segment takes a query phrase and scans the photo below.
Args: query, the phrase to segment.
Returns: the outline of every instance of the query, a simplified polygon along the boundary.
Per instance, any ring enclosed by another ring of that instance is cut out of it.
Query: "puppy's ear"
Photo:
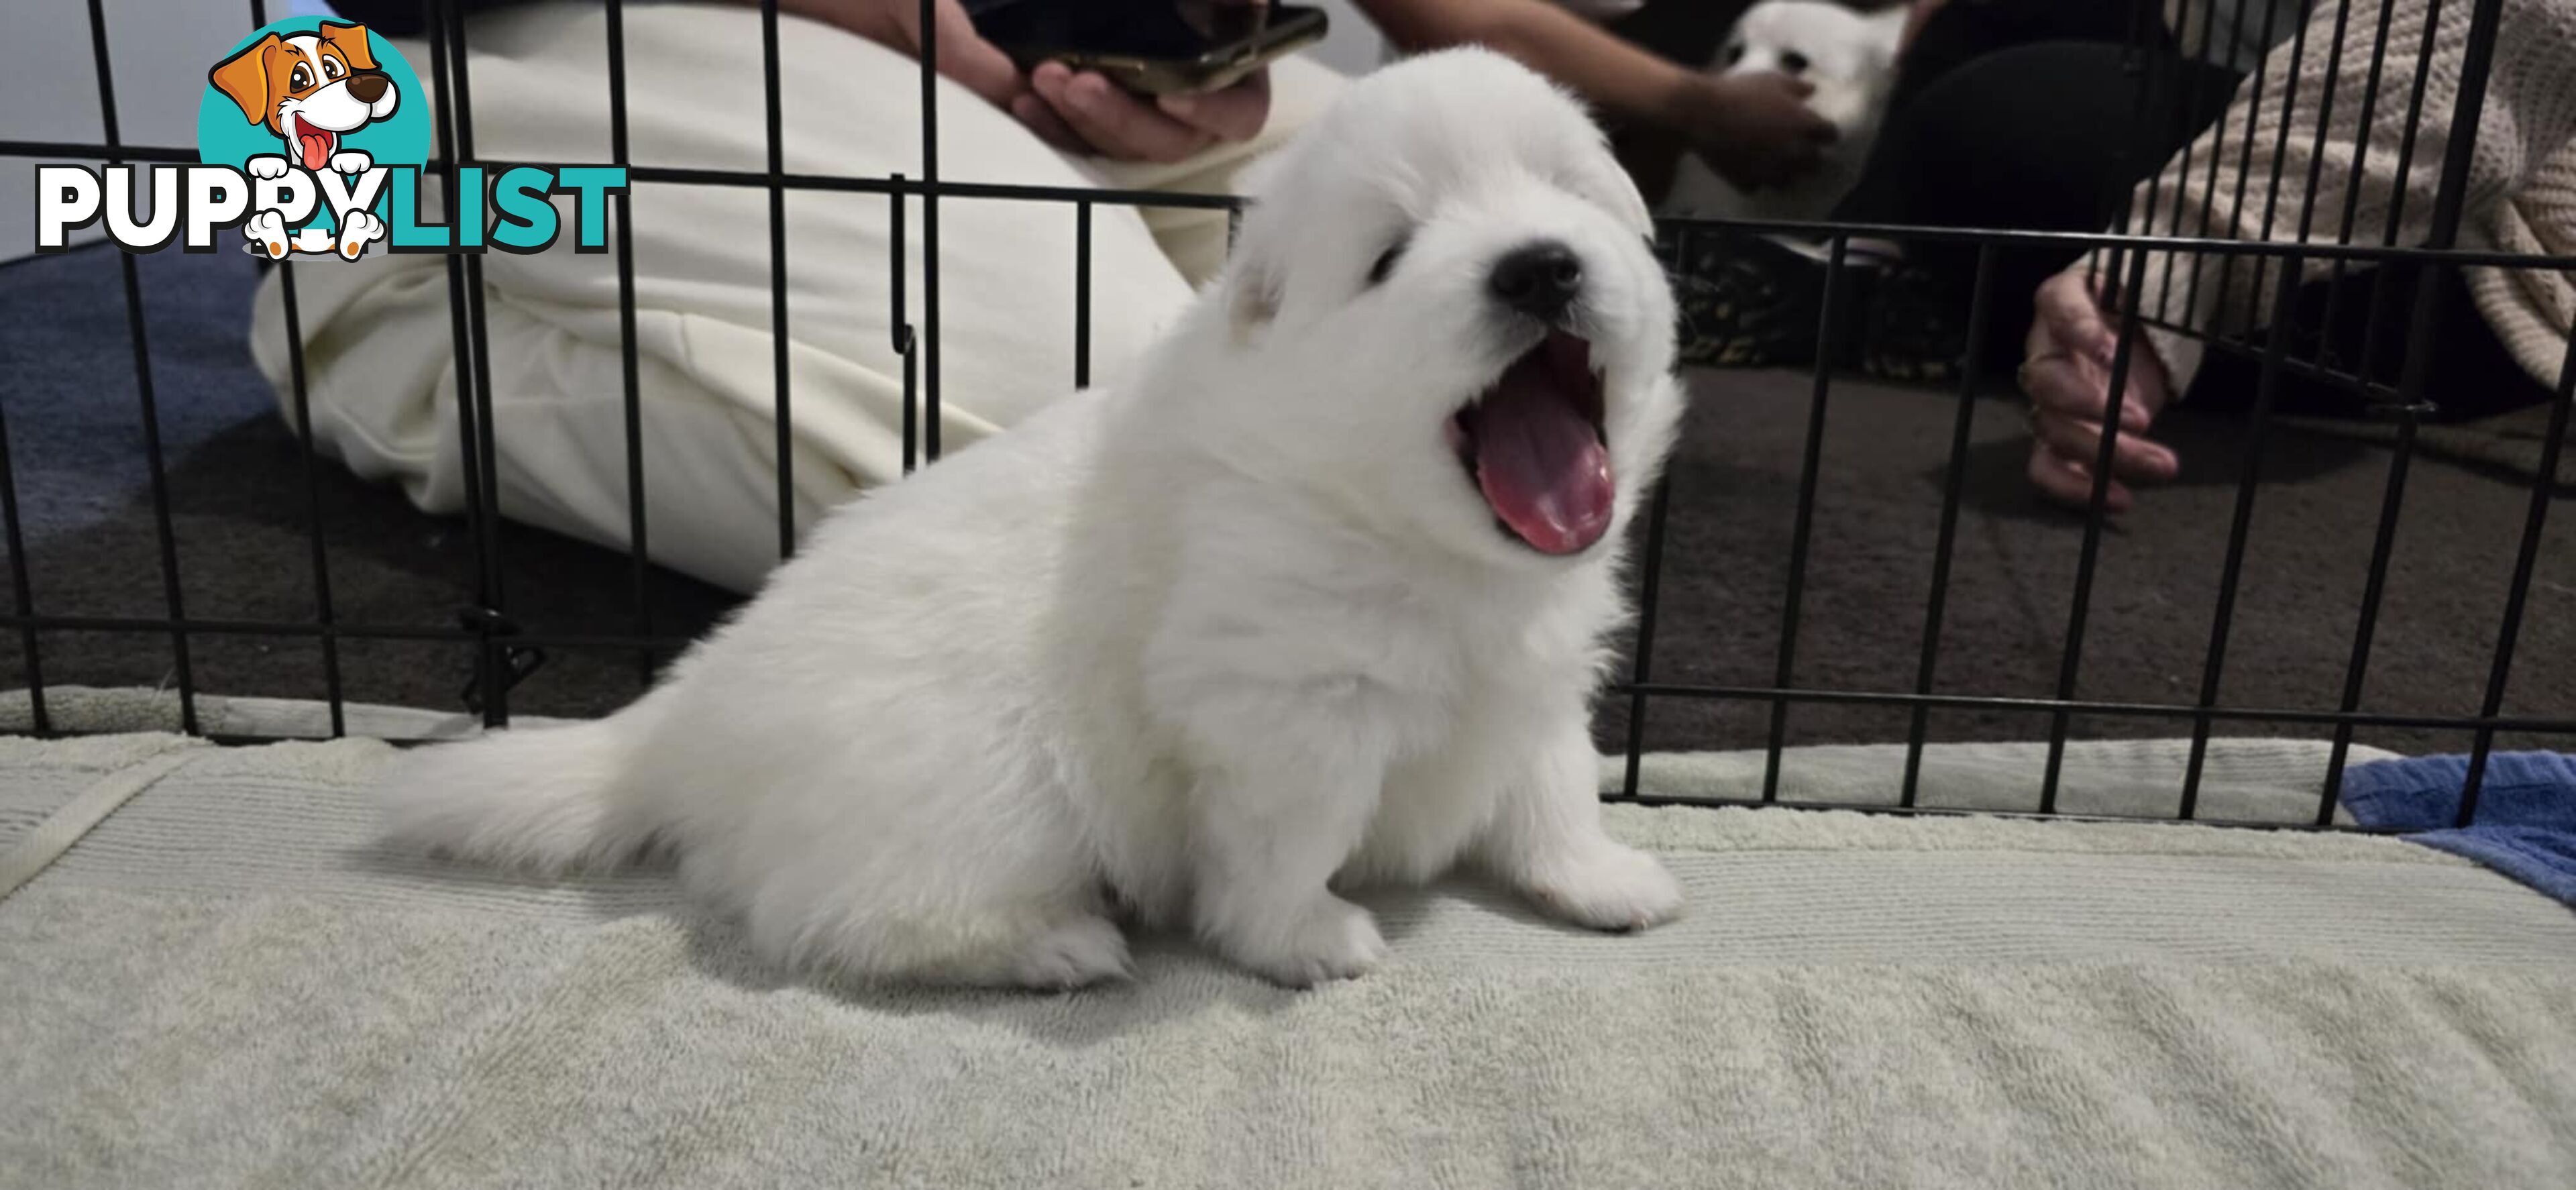
[[[270,87],[270,67],[276,52],[282,45],[281,37],[270,34],[209,70],[209,84],[236,103],[251,124],[262,124],[270,118],[273,94]]]
[[[368,30],[363,25],[326,23],[319,27],[320,38],[328,46],[338,51],[345,64],[351,71],[372,70],[378,68],[370,50]]]

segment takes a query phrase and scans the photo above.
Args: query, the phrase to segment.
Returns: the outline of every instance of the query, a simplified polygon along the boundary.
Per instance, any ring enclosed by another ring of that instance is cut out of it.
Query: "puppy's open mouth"
[[[309,124],[300,113],[292,113],[289,118],[290,139],[295,143],[302,166],[309,171],[320,173],[325,168],[338,143],[340,134]]]
[[[1513,362],[1493,385],[1454,414],[1447,426],[1448,440],[1505,532],[1544,554],[1569,555],[1589,548],[1607,531],[1613,516],[1615,489],[1604,427],[1604,399],[1601,379],[1592,366],[1589,342],[1563,330],[1551,330],[1544,340]]]

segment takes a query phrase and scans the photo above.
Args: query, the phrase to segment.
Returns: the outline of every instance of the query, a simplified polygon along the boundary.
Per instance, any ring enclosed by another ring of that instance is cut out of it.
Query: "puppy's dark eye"
[[[309,67],[298,63],[293,69],[290,76],[290,89],[300,91],[310,87],[313,83]]]
[[[324,76],[331,79],[339,79],[345,72],[340,62],[334,58],[325,57],[323,61]]]
[[[1810,64],[1809,59],[1804,55],[1795,51],[1785,51],[1780,58],[1781,66],[1786,73],[1793,75],[1800,74],[1807,70]]]
[[[1372,264],[1367,279],[1369,285],[1374,286],[1384,282],[1400,261],[1409,243],[1409,239],[1399,239],[1385,250]]]
[[[1726,47],[1723,56],[1723,64],[1730,67],[1740,63],[1746,52],[1746,46],[1742,43],[1735,43]]]

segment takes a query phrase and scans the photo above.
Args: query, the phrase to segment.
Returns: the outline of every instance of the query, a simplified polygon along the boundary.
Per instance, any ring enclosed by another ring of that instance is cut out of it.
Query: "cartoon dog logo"
[[[277,135],[290,154],[252,156],[244,167],[254,179],[282,178],[292,162],[316,174],[326,168],[354,179],[374,166],[367,152],[340,148],[343,137],[394,113],[400,96],[390,76],[377,67],[364,25],[324,23],[313,33],[281,36],[273,32],[216,65],[209,73],[210,85],[237,104],[248,121]],[[282,216],[271,210],[256,213],[244,225],[244,235],[277,260],[295,252],[334,252],[353,260],[387,232],[382,221],[364,209],[347,212],[337,231],[305,227],[289,238]]]

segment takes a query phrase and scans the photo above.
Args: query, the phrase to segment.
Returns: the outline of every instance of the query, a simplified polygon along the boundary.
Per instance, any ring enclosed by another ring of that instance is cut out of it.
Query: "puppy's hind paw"
[[[1577,853],[1538,866],[1520,879],[1522,890],[1540,911],[1559,920],[1592,929],[1617,932],[1642,930],[1678,918],[1684,905],[1680,885],[1655,858],[1641,851],[1604,840]]]
[[[1032,937],[1009,963],[1007,983],[1036,990],[1067,990],[1105,982],[1134,978],[1127,941],[1117,926],[1106,918],[1091,916],[1069,920]]]
[[[1283,931],[1259,931],[1266,937],[1219,939],[1221,947],[1241,964],[1278,983],[1292,988],[1309,988],[1325,982],[1355,978],[1375,969],[1387,956],[1387,946],[1368,911],[1337,897],[1327,896],[1305,915]]]

